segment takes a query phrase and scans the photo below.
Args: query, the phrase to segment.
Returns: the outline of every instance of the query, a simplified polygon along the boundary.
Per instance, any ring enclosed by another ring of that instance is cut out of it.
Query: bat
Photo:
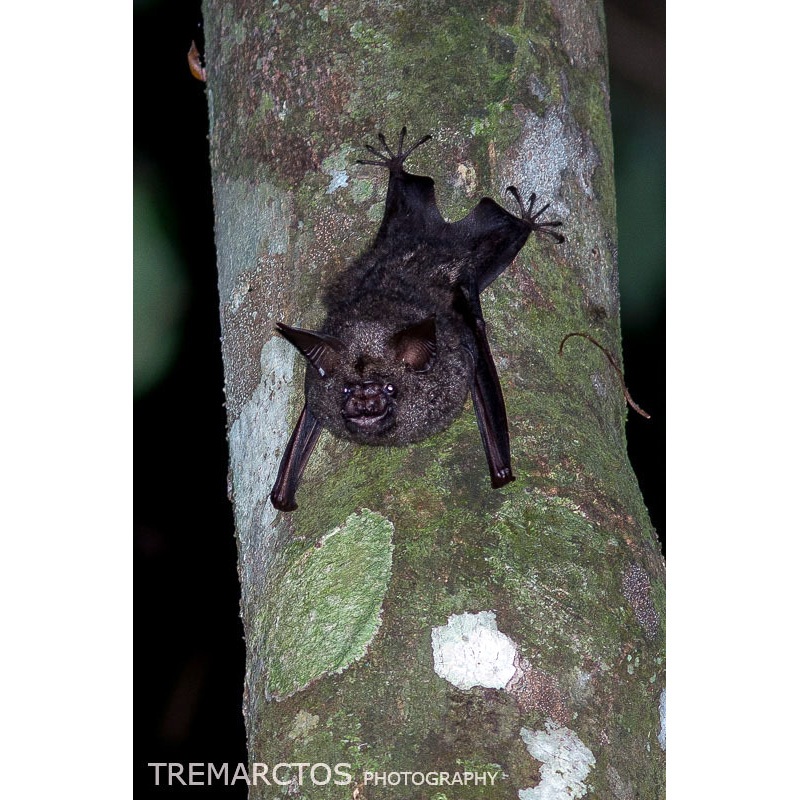
[[[549,204],[534,212],[535,192],[525,204],[517,187],[507,187],[520,211],[516,216],[485,196],[465,219],[448,224],[437,208],[433,178],[406,173],[403,165],[410,154],[431,138],[430,134],[404,150],[405,126],[395,153],[379,133],[382,150],[366,145],[373,158],[356,162],[389,170],[389,180],[383,220],[372,245],[334,280],[323,298],[328,314],[320,330],[313,331],[277,323],[277,330],[306,358],[305,405],[282,458],[271,496],[272,505],[283,512],[295,511],[297,486],[322,429],[362,445],[404,446],[446,429],[463,409],[467,393],[471,393],[493,489],[515,480],[512,473],[508,425],[503,395],[488,341],[480,299],[481,292],[505,270],[533,232],[548,234],[561,244],[565,238],[556,231],[561,221],[539,221]]]

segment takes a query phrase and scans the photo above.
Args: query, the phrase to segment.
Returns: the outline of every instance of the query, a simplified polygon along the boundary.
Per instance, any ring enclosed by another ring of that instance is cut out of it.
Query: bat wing
[[[470,388],[477,421],[489,469],[492,488],[498,488],[515,480],[512,473],[509,434],[505,404],[499,380],[487,337],[477,287],[473,286],[471,292],[469,287],[460,287],[456,296],[456,308],[460,313],[471,336],[464,345],[474,364],[474,377]]]
[[[442,217],[435,200],[434,181],[429,177],[410,174],[403,169],[404,162],[412,152],[431,138],[429,134],[407,149],[403,149],[406,132],[405,125],[401,131],[397,153],[389,147],[383,134],[379,134],[383,152],[366,144],[366,149],[376,158],[369,160],[358,160],[358,163],[387,168],[390,174],[383,220],[374,243],[376,247],[386,241],[401,241],[417,237],[438,237],[447,224]]]
[[[306,465],[321,432],[321,425],[305,405],[283,455],[276,480],[271,492],[270,498],[274,507],[282,511],[287,512],[295,510],[297,506],[295,499],[296,491]]]
[[[512,472],[508,424],[505,404],[496,368],[487,337],[480,300],[480,293],[508,267],[533,231],[542,231],[563,242],[563,238],[550,228],[561,226],[560,222],[536,222],[547,206],[534,214],[535,194],[531,195],[526,208],[516,187],[508,188],[520,207],[520,217],[514,216],[489,198],[483,198],[466,218],[446,226],[446,234],[454,244],[466,250],[470,267],[462,277],[456,297],[456,306],[472,336],[466,346],[474,361],[474,375],[471,392],[477,420],[489,468],[492,488],[498,488],[515,480]]]
[[[390,173],[383,220],[375,241],[375,247],[386,241],[407,241],[409,237],[436,239],[452,246],[454,250],[467,254],[479,292],[486,288],[510,263],[523,246],[533,230],[542,230],[555,235],[546,228],[559,223],[536,223],[539,214],[532,216],[534,194],[526,211],[516,188],[508,187],[520,205],[520,217],[514,216],[488,197],[483,198],[467,217],[455,223],[446,223],[437,206],[433,181],[430,177],[411,174],[405,171],[404,163],[411,153],[432,137],[426,136],[407,149],[403,149],[407,129],[403,127],[396,153],[389,147],[384,136],[379,134],[383,151],[367,145],[367,150],[376,158],[357,162],[387,168]],[[472,276],[465,276],[465,280],[473,280]]]
[[[474,277],[479,294],[507,268],[524,245],[532,231],[530,224],[523,219],[515,217],[490,198],[484,197],[468,216],[457,222],[446,225],[448,238],[470,254],[469,262],[474,266]],[[470,280],[472,276],[465,276],[465,280]]]
[[[514,216],[488,197],[482,199],[468,216],[455,223],[447,223],[441,215],[436,202],[433,178],[406,173],[402,168],[390,173],[384,217],[375,242],[376,247],[384,241],[407,241],[410,236],[441,240],[450,243],[455,251],[468,253],[479,291],[483,290],[510,265],[531,234],[531,226],[524,220]]]
[[[544,232],[562,243],[563,237],[554,231],[562,222],[537,222],[548,206],[534,213],[535,194],[531,194],[526,208],[516,187],[508,187],[519,207],[520,216],[511,214],[490,198],[484,197],[466,217],[454,223],[446,223],[436,204],[433,179],[406,173],[402,165],[410,153],[431,137],[425,137],[405,152],[402,145],[407,129],[403,128],[397,153],[391,151],[382,135],[378,135],[386,153],[366,147],[378,159],[360,162],[389,168],[390,174],[384,217],[375,244],[401,240],[409,235],[435,238],[464,256],[469,267],[455,288],[455,307],[462,317],[467,331],[464,344],[474,363],[474,376],[471,392],[493,487],[498,488],[516,479],[511,472],[509,434],[505,405],[495,365],[488,342],[480,301],[480,293],[506,269],[534,231]]]
[[[469,271],[464,275],[456,299],[456,306],[472,336],[466,346],[474,360],[474,376],[471,391],[472,399],[489,469],[492,488],[498,488],[515,480],[512,472],[508,424],[505,404],[496,368],[487,337],[480,300],[480,293],[505,270],[528,239],[532,229],[526,221],[515,217],[489,198],[483,198],[467,217],[448,226],[448,235],[468,253]]]
[[[376,246],[385,241],[402,241],[412,237],[438,237],[447,226],[439,211],[435,198],[434,181],[429,177],[410,174],[401,169],[391,169],[383,220],[375,241]]]

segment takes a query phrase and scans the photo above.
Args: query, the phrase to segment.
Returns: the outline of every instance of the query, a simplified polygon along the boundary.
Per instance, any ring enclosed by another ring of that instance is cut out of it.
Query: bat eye
[[[385,392],[390,396],[394,396],[396,392],[396,387],[392,384],[386,384],[385,388]]]

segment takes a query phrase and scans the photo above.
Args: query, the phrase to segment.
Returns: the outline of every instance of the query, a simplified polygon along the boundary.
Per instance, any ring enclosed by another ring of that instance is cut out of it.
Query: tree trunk
[[[656,539],[626,455],[625,403],[616,375],[601,352],[577,337],[557,356],[564,334],[587,331],[620,356],[614,187],[603,10],[593,0],[553,0],[549,3],[336,2],[300,4],[205,0],[206,60],[232,498],[234,502],[247,662],[244,708],[250,759],[269,766],[251,790],[252,797],[375,798],[609,798],[645,800],[664,796],[664,569]],[[299,511],[278,513],[268,501],[277,466],[302,405],[303,361],[274,330],[277,320],[311,329],[322,321],[321,290],[373,238],[382,214],[386,174],[354,163],[379,129],[393,139],[405,123],[411,139],[432,132],[434,140],[411,156],[410,171],[435,177],[440,208],[450,220],[463,217],[484,194],[500,200],[509,183],[552,203],[553,217],[564,220],[565,245],[533,236],[511,267],[481,297],[508,409],[515,483],[492,491],[476,424],[469,405],[450,430],[409,448],[358,448],[323,434],[298,492]],[[327,779],[327,767],[273,766],[280,762],[347,766]]]

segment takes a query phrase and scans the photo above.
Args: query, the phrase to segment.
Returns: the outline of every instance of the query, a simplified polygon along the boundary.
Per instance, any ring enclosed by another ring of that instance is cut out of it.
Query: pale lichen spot
[[[250,547],[256,547],[260,554],[253,559],[257,562],[263,557],[260,545],[255,539],[271,529],[271,525],[278,513],[268,500],[270,490],[276,476],[282,448],[288,436],[287,423],[289,392],[293,372],[294,356],[278,336],[269,339],[261,351],[261,380],[231,427],[229,435],[230,461],[236,529],[243,548],[240,561],[245,572],[251,568]],[[264,453],[276,456],[265,458]]]
[[[468,197],[474,197],[477,187],[477,180],[475,167],[469,162],[458,163],[456,174],[456,186],[464,191]]]
[[[659,704],[660,730],[658,736],[658,740],[662,750],[666,751],[666,689],[663,689],[660,695]]]
[[[533,731],[523,727],[520,731],[520,735],[532,757],[542,762],[540,769],[540,782],[536,787],[518,790],[518,797],[522,800],[576,800],[586,795],[588,788],[585,781],[596,762],[593,754],[580,739],[575,732],[548,719],[543,730]]]
[[[613,317],[618,309],[616,259],[610,245],[598,243],[596,231],[604,229],[603,198],[596,194],[595,181],[609,174],[610,162],[604,159],[591,137],[577,121],[564,108],[550,107],[541,115],[516,104],[513,111],[523,127],[520,136],[504,154],[498,169],[498,185],[515,184],[525,196],[534,190],[542,203],[550,203],[546,219],[563,221],[564,225],[560,232],[566,236],[566,243],[559,251],[560,257],[579,265],[586,278],[585,293],[588,306],[606,309],[606,314]]]
[[[292,727],[288,734],[290,738],[294,740],[307,738],[310,733],[317,725],[319,721],[319,716],[311,714],[304,710],[300,710],[294,718]]]
[[[551,203],[549,219],[562,219],[566,223],[573,211],[564,200],[562,186],[565,176],[577,168],[576,180],[587,198],[593,199],[592,176],[599,162],[599,157],[585,134],[569,119],[565,120],[557,110],[551,108],[541,117],[533,112],[519,107],[514,110],[523,125],[522,134],[512,149],[508,152],[500,171],[502,185],[515,184],[525,196],[534,190],[544,203]]]
[[[351,154],[353,149],[350,145],[345,145],[336,152],[326,157],[322,162],[322,171],[326,174],[331,176],[331,180],[326,191],[327,194],[332,194],[337,190],[348,185],[349,176],[347,170],[352,162]]]
[[[337,170],[332,173],[332,179],[327,189],[326,193],[331,194],[337,190],[337,189],[346,187],[348,182],[349,176],[345,170]]]
[[[504,690],[515,673],[516,644],[507,636],[498,630],[494,612],[482,611],[478,613],[466,613],[450,616],[446,625],[434,627],[431,634],[435,673],[463,691],[478,686]]]

